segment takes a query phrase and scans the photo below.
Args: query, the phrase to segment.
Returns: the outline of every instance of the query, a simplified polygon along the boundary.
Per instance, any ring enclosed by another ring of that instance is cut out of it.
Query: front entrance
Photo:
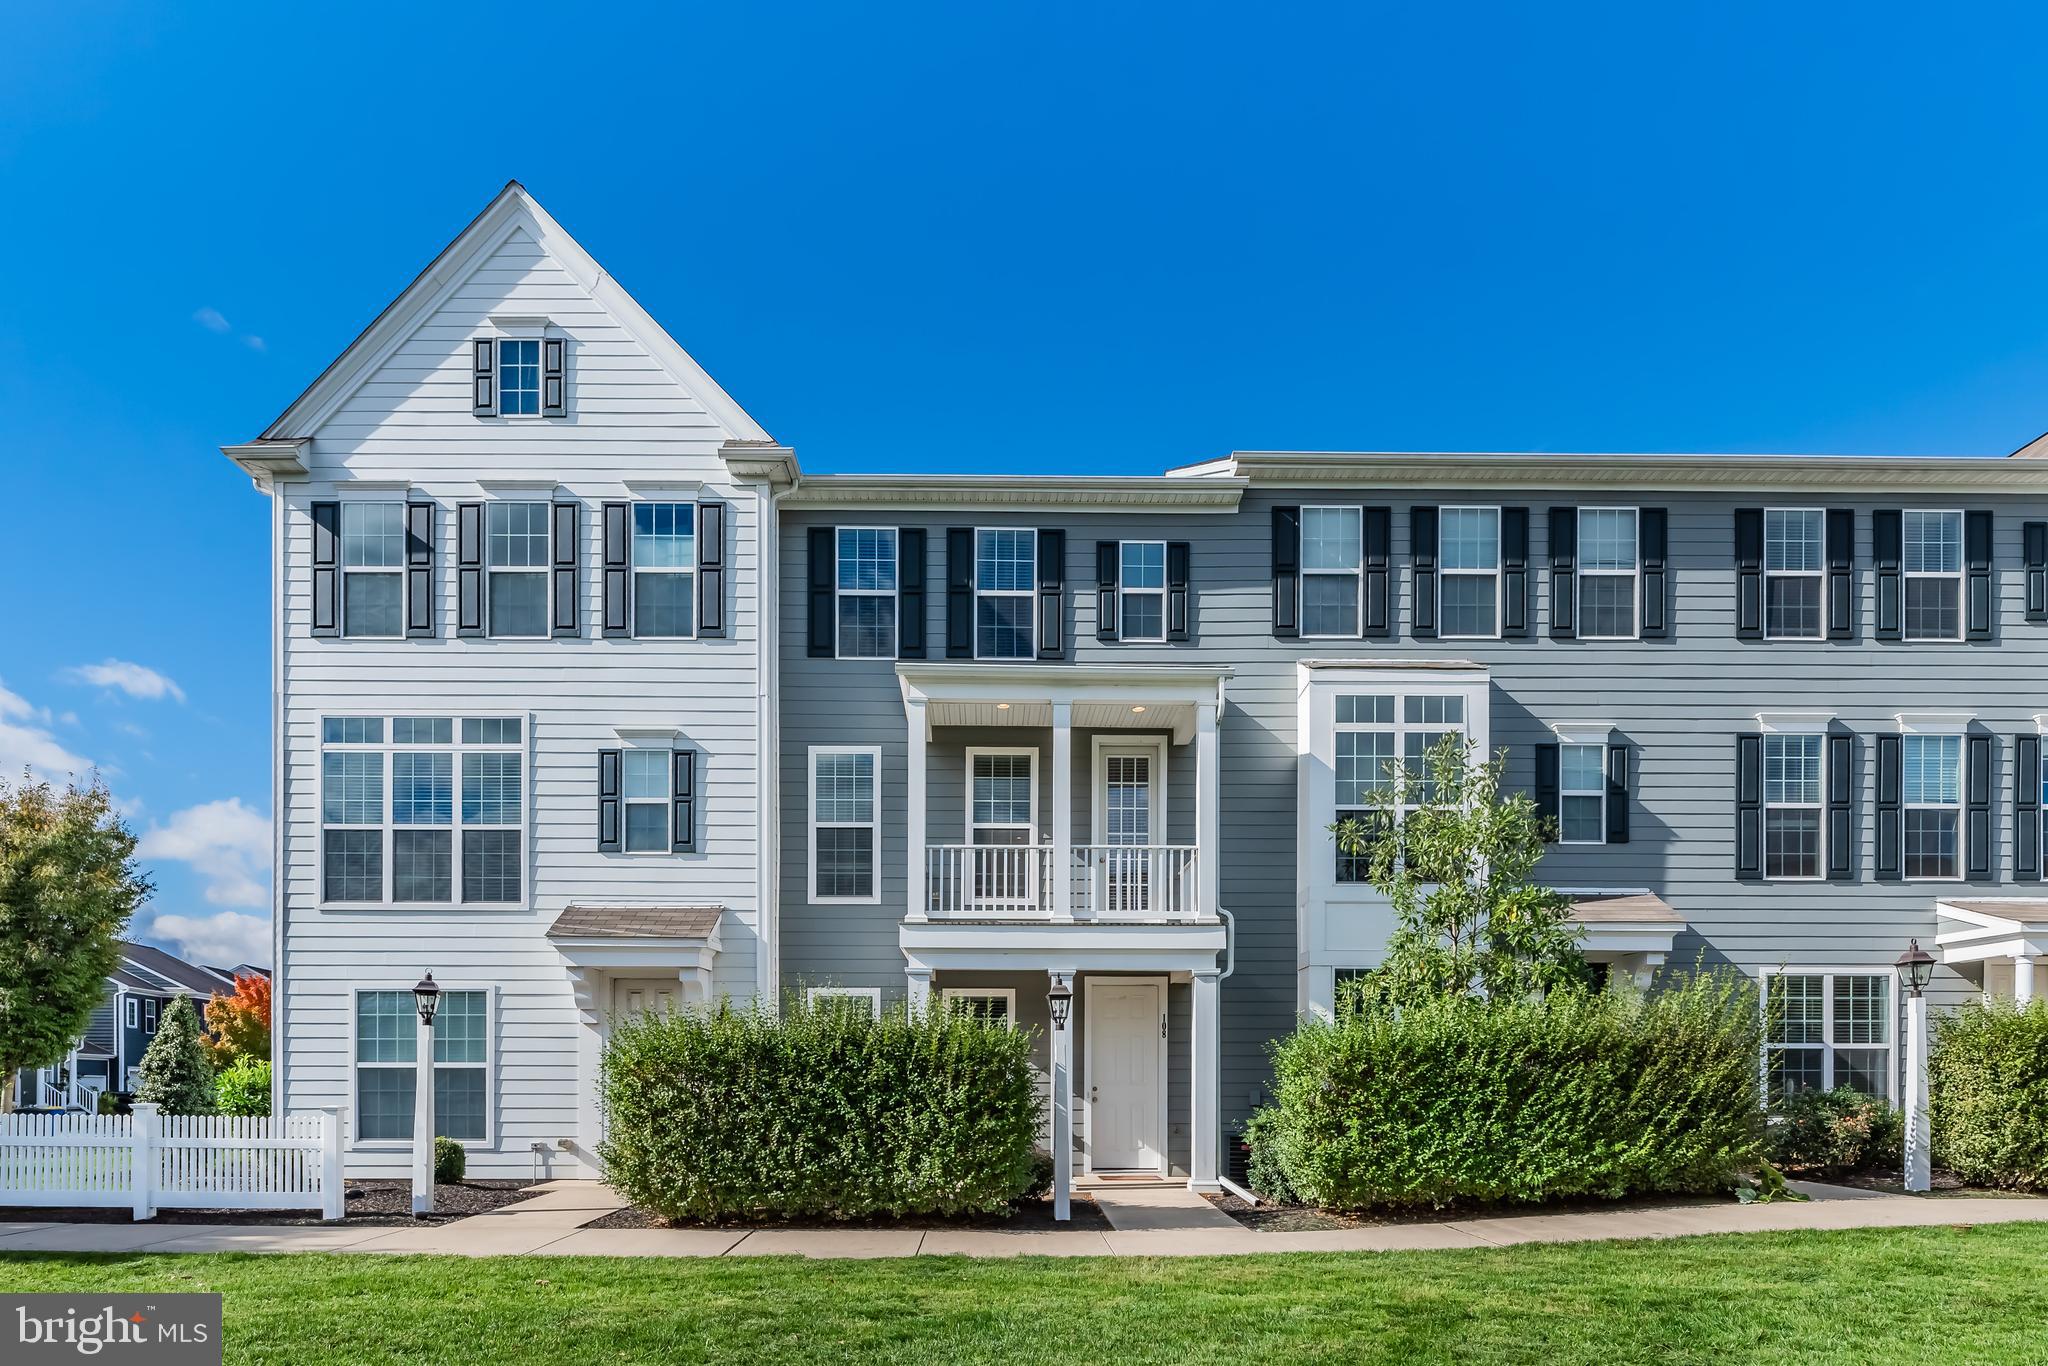
[[[1157,978],[1088,978],[1084,984],[1088,1112],[1088,1167],[1091,1172],[1136,1171],[1166,1175],[1166,982]]]
[[[651,979],[616,979],[613,986],[613,1020],[622,1020],[651,1010],[673,1012],[681,1006],[680,982],[676,977]]]

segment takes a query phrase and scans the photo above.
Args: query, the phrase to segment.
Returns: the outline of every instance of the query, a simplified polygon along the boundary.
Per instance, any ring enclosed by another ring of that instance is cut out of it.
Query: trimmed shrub
[[[1971,1003],[1935,1021],[1930,1052],[1930,1110],[1934,1161],[1973,1186],[2035,1190],[2048,1189],[2048,1000],[2037,999],[2023,1009],[2010,1002]]]
[[[1281,1118],[1278,1109],[1267,1107],[1254,1112],[1245,1126],[1244,1139],[1248,1149],[1247,1182],[1254,1194],[1277,1203],[1292,1204],[1300,1202],[1280,1165],[1276,1149],[1276,1139],[1281,1126]]]
[[[1701,976],[1652,995],[1565,990],[1543,998],[1500,1001],[1454,995],[1395,1008],[1357,1009],[1338,1022],[1309,1022],[1274,1047],[1277,1104],[1254,1119],[1255,1183],[1282,1184],[1306,1202],[1326,1207],[1439,1206],[1455,1201],[1511,1202],[1727,1190],[1760,1159],[1763,1121],[1759,1094],[1760,1018],[1754,988],[1738,979]]]
[[[459,1141],[445,1136],[437,1136],[434,1141],[434,1179],[437,1184],[456,1184],[462,1181],[466,1172],[466,1150]]]
[[[272,1064],[245,1054],[214,1077],[215,1104],[217,1113],[234,1116],[269,1116],[272,1112]]]
[[[649,1014],[618,1025],[605,1048],[602,1084],[608,1134],[599,1149],[610,1184],[628,1199],[667,1220],[713,1220],[753,1216],[829,1218],[1002,1211],[1032,1189],[1041,1104],[1029,1057],[1030,1035],[952,1011],[932,1010],[913,1020],[897,1009],[876,1020],[827,999],[815,1008],[793,1001],[780,1017],[723,1004],[712,1010]]]
[[[1766,1149],[1771,1164],[1785,1171],[1811,1175],[1844,1175],[1882,1166],[1897,1167],[1903,1162],[1903,1116],[1885,1100],[1845,1086],[1828,1091],[1806,1091],[1785,1098],[1767,1132]]]
[[[198,1016],[187,997],[174,998],[163,1012],[158,1027],[139,1064],[135,1101],[157,1104],[165,1115],[200,1115],[214,1112],[214,1072],[202,1039]]]

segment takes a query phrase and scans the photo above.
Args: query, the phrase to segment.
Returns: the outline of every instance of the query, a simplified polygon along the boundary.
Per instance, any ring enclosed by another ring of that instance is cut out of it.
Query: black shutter
[[[1168,542],[1166,546],[1167,616],[1167,639],[1172,642],[1183,642],[1191,639],[1191,542]]]
[[[1525,507],[1508,507],[1501,510],[1500,549],[1503,580],[1501,634],[1508,638],[1526,638],[1529,634],[1528,548],[1529,542],[1529,512]]]
[[[1735,874],[1739,880],[1760,880],[1763,875],[1763,805],[1762,800],[1763,736],[1752,733],[1738,733],[1736,737],[1737,776],[1736,785]]]
[[[1561,803],[1560,746],[1555,743],[1540,743],[1534,746],[1535,772],[1534,799],[1539,815],[1547,821],[1546,838],[1553,841],[1560,837]]]
[[[927,536],[924,528],[904,528],[899,531],[898,598],[898,659],[923,659],[926,655],[926,616]]]
[[[1897,642],[1903,639],[1901,569],[1902,547],[1902,513],[1895,509],[1878,509],[1872,513],[1873,541],[1873,564],[1876,578],[1877,604],[1876,639]]]
[[[1058,529],[1040,529],[1037,534],[1037,613],[1038,631],[1037,658],[1045,660],[1063,659],[1065,654],[1064,613],[1064,581],[1065,531]]]
[[[311,635],[318,637],[335,637],[340,635],[340,581],[339,548],[340,506],[338,502],[314,502],[310,507],[312,534]]]
[[[1855,761],[1858,742],[1856,735],[1846,733],[1830,733],[1825,737],[1827,825],[1826,829],[1827,875],[1830,879],[1849,879],[1854,877],[1855,830],[1854,813],[1858,794]]]
[[[1993,512],[1974,509],[1964,514],[1964,544],[1966,612],[1966,640],[1980,642],[1993,640],[1994,607],[1992,577],[1993,541]]]
[[[436,508],[432,503],[409,502],[405,508],[406,528],[406,635],[416,637],[430,637],[436,634],[433,574]]]
[[[1412,583],[1411,634],[1417,638],[1434,638],[1438,633],[1438,508],[1431,506],[1411,507],[1411,569]]]
[[[566,415],[566,338],[549,336],[542,339],[543,370],[542,379],[543,416],[557,417]]]
[[[495,369],[496,348],[494,339],[473,339],[473,414],[480,416],[496,415],[497,410],[497,391]]]
[[[947,529],[946,590],[946,614],[947,628],[946,657],[951,658],[972,658],[974,654],[974,533],[972,529],[955,527]]]
[[[1628,745],[1611,743],[1606,749],[1606,842],[1610,844],[1624,844],[1629,843],[1631,782]]]
[[[680,748],[672,754],[672,795],[671,852],[689,852],[695,849],[695,816],[694,809],[695,751]]]
[[[1299,634],[1300,544],[1301,519],[1299,506],[1280,506],[1272,509],[1271,521],[1272,633],[1276,638],[1297,638]]]
[[[1576,507],[1554,507],[1548,510],[1548,548],[1551,566],[1550,581],[1550,634],[1553,639],[1575,639]]]
[[[1734,553],[1737,589],[1736,638],[1744,640],[1759,640],[1763,638],[1764,597],[1763,566],[1764,551],[1763,510],[1758,508],[1737,508],[1734,513]]]
[[[1639,554],[1641,566],[1641,608],[1640,637],[1647,639],[1667,639],[1670,633],[1670,580],[1668,568],[1668,512],[1662,508],[1644,508],[1639,511]]]
[[[811,527],[808,532],[808,640],[807,653],[809,657],[833,658],[836,652],[836,531],[833,527]]]
[[[1968,734],[1964,741],[1966,801],[1965,877],[1977,881],[1990,880],[1994,875],[1994,860],[1991,833],[1991,811],[1992,793],[1996,785],[1996,753],[1992,736],[1985,734]]]
[[[697,507],[698,521],[696,538],[698,561],[698,617],[697,636],[702,637],[723,637],[726,633],[725,602],[727,505],[722,502],[700,502]]]
[[[1115,641],[1118,635],[1117,620],[1117,594],[1120,577],[1120,542],[1106,540],[1097,542],[1097,638],[1102,641]]]
[[[622,852],[622,751],[618,749],[601,749],[598,753],[598,779],[597,846],[599,852]]]
[[[1829,640],[1849,640],[1854,638],[1857,609],[1854,576],[1854,538],[1855,516],[1853,509],[1828,509],[1825,515],[1825,540],[1827,623],[1826,632]]]
[[[552,580],[553,618],[552,633],[556,636],[574,637],[580,634],[580,504],[564,502],[552,505]]]
[[[1902,738],[1896,734],[1879,734],[1876,738],[1877,768],[1875,862],[1875,875],[1878,880],[1896,881],[1902,878],[1901,829],[1902,787]]]
[[[1362,512],[1362,558],[1364,577],[1363,635],[1369,638],[1384,639],[1393,637],[1391,554],[1391,508],[1367,507]]]
[[[2039,881],[2042,873],[2040,854],[2042,778],[2040,755],[2040,736],[2033,734],[2022,734],[2014,738],[2015,765],[2013,823],[2013,875],[2016,880]]]
[[[479,502],[458,503],[457,564],[458,590],[458,636],[480,636],[484,634],[484,588],[483,543],[484,505]]]
[[[602,630],[606,637],[625,637],[631,634],[629,607],[630,506],[623,502],[607,502],[602,505],[602,575],[603,579]]]
[[[2048,522],[2030,521],[2023,525],[2023,546],[2025,566],[2025,620],[2035,623],[2048,622]]]

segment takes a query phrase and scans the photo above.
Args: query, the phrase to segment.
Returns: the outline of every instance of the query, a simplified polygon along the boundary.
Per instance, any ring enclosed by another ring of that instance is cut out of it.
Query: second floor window
[[[688,637],[693,634],[696,554],[694,503],[638,503],[634,505],[631,551],[634,636],[641,637]]]
[[[624,821],[624,848],[627,853],[668,853],[671,848],[670,816],[673,752],[666,748],[625,749],[622,754]]]
[[[486,505],[487,629],[492,637],[541,637],[549,634],[548,593],[550,553],[549,504],[540,502],[493,502]]]
[[[1823,530],[1824,514],[1820,509],[1767,509],[1764,514],[1764,635],[1771,639],[1820,639],[1823,635]]]
[[[1560,779],[1560,842],[1571,844],[1601,844],[1606,839],[1606,744],[1564,744],[1559,747]]]
[[[1362,539],[1362,509],[1355,507],[1304,507],[1301,511],[1301,598],[1300,631],[1303,636],[1339,637],[1359,635],[1363,574]]]
[[[812,900],[817,901],[878,902],[878,749],[814,749],[811,759]]]
[[[518,903],[522,899],[524,808],[523,722],[517,717],[330,717],[323,720],[321,764],[322,901],[329,903],[426,905]]]
[[[1953,641],[1962,639],[1961,603],[1963,575],[1962,552],[1962,514],[1958,511],[1907,511],[1902,514],[1903,633],[1907,640]]]
[[[1577,542],[1579,607],[1579,637],[1589,639],[1632,639],[1638,635],[1638,597],[1639,567],[1637,510],[1632,508],[1581,508],[1578,514]]]
[[[1028,529],[984,529],[976,531],[975,591],[975,657],[982,659],[1030,659],[1035,657],[1036,531]]]
[[[1434,800],[1433,786],[1426,781],[1426,757],[1430,748],[1449,734],[1466,734],[1465,698],[1455,694],[1339,694],[1334,700],[1333,770],[1336,784],[1334,819],[1367,822],[1393,815],[1406,816],[1417,804]],[[1397,755],[1414,780],[1409,801],[1398,814],[1373,805],[1373,794],[1390,792],[1395,781],[1392,765]],[[1338,851],[1335,878],[1342,884],[1368,881],[1370,857]]]
[[[344,502],[341,506],[342,627],[345,637],[397,637],[403,634],[403,597],[405,554],[404,505],[400,503]]]
[[[1822,734],[1770,734],[1763,737],[1763,801],[1764,877],[1776,879],[1810,879],[1822,876]]]
[[[841,528],[836,531],[837,653],[840,658],[892,659],[897,655],[898,567],[897,529],[891,528]]]
[[[1445,507],[1440,510],[1441,633],[1443,637],[1493,638],[1500,633],[1500,512],[1498,508]]]
[[[1137,642],[1163,642],[1166,638],[1166,546],[1164,541],[1121,542],[1120,553],[1118,616],[1121,640]]]
[[[1907,735],[1902,738],[1902,846],[1905,878],[1954,879],[1960,877],[1960,856],[1962,739],[1961,735]]]

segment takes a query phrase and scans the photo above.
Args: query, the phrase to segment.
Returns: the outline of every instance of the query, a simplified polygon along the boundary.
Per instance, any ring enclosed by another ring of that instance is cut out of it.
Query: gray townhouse
[[[1775,1086],[1899,1090],[1897,955],[1915,937],[1941,957],[1936,999],[2032,995],[2048,928],[2041,878],[2048,597],[2048,464],[2032,446],[2008,458],[1246,452],[1148,477],[809,475],[516,184],[508,187],[287,411],[255,440],[224,449],[271,499],[276,590],[277,1076],[286,1108],[349,1105],[352,1172],[402,1172],[410,1137],[415,1038],[404,988],[425,968],[449,989],[434,1053],[438,1122],[484,1175],[523,1173],[538,1148],[564,1173],[595,1170],[597,1058],[614,1019],[714,999],[838,998],[853,1010],[960,1008],[1033,1030],[1082,1175],[1152,1175],[1213,1188],[1267,1083],[1266,1048],[1381,957],[1392,916],[1327,829],[1447,732],[1495,753],[1559,826],[1540,875],[1571,894],[1588,956],[1616,990],[1698,963],[1755,976],[1784,1008],[1767,1066]],[[1070,1067],[1051,1067],[1048,988],[1071,985]]]

